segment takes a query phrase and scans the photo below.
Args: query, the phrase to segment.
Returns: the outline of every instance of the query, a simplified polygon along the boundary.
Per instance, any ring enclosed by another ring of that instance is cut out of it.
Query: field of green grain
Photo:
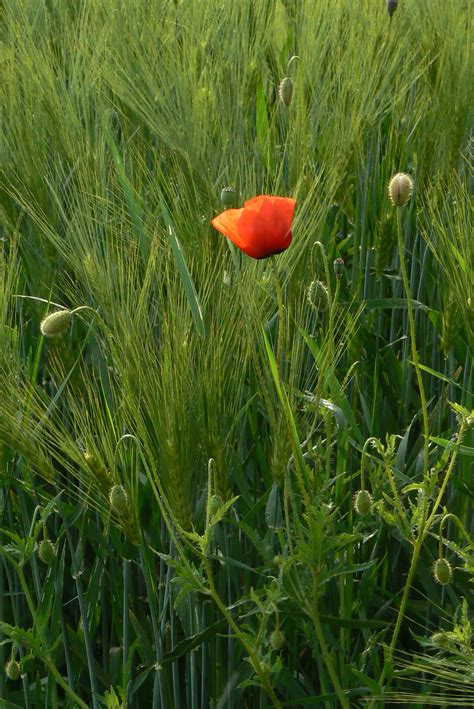
[[[231,709],[473,706],[474,700],[474,434],[474,241],[472,227],[472,3],[464,0],[1,0],[0,22],[0,708]],[[256,261],[210,225],[232,198],[237,209],[257,194],[296,199],[291,245],[279,254]]]

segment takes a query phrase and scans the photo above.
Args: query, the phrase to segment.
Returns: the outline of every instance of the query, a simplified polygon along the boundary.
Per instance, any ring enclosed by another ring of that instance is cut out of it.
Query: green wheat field
[[[472,2],[464,0],[1,0],[0,22],[0,709],[72,708],[205,709],[467,707],[474,705],[474,371],[474,242],[471,211],[473,111]],[[210,224],[217,215],[260,194],[296,199],[291,246],[270,258],[251,259]]]

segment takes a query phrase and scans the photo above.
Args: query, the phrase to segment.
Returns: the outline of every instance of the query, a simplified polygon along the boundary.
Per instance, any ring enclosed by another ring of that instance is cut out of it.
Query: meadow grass
[[[0,707],[149,707],[165,709],[374,706],[471,706],[473,699],[473,387],[474,297],[470,162],[473,95],[469,3],[462,0],[402,0],[390,21],[384,0],[241,0],[97,0],[80,4],[53,0],[11,0],[0,8],[0,589]],[[210,220],[221,210],[220,193],[228,184],[236,188],[239,204],[258,193],[291,196],[297,201],[291,248],[271,260],[251,261],[211,227]],[[386,189],[391,176],[407,172],[415,186],[405,206],[393,207]],[[44,317],[60,309],[77,310],[57,337],[42,336]],[[287,107],[277,90],[285,75],[293,79],[293,98]],[[448,560],[447,577],[435,579],[433,564]]]

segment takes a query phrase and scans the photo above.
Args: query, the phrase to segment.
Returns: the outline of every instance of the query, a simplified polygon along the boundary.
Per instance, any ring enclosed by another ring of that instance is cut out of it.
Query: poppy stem
[[[284,351],[283,353],[285,338],[285,317],[281,285],[277,267],[274,259],[272,256],[271,261],[275,285],[275,289],[278,311],[277,347],[276,352],[276,360],[281,380],[283,378],[284,366]]]

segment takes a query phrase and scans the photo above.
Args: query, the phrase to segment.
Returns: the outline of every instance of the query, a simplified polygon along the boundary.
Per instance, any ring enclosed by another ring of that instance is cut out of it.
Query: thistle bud
[[[334,271],[336,278],[339,278],[342,274],[344,270],[344,265],[345,267],[344,261],[342,258],[338,258],[334,260],[333,265]]]
[[[402,206],[409,201],[413,191],[413,181],[411,177],[404,173],[397,173],[390,181],[388,187],[388,193],[393,206]]]
[[[398,7],[398,0],[386,0],[387,10],[391,19],[392,16]]]
[[[283,646],[285,642],[285,635],[281,630],[277,629],[272,632],[270,639],[270,643],[272,648],[276,651],[280,650]]]
[[[21,670],[20,665],[15,659],[12,659],[6,663],[5,668],[5,672],[8,679],[15,681],[20,677]]]
[[[292,100],[293,92],[293,80],[289,77],[285,77],[281,82],[278,91],[280,100],[286,107],[290,106]]]
[[[69,310],[62,310],[50,314],[43,319],[40,325],[40,329],[43,336],[48,337],[54,337],[62,333],[68,329],[73,317],[73,312]]]
[[[449,584],[452,578],[452,570],[451,566],[447,560],[442,558],[438,558],[434,564],[433,569],[433,575],[435,580],[442,585],[446,585]]]
[[[220,197],[222,205],[226,208],[229,208],[234,206],[236,202],[237,198],[237,192],[233,187],[229,186],[222,189]]]
[[[113,512],[120,516],[124,516],[128,511],[128,496],[123,486],[121,485],[115,485],[110,489],[109,499],[110,505]]]
[[[49,565],[52,561],[56,553],[54,544],[52,543],[50,539],[44,539],[39,543],[38,554],[40,559],[44,564]]]
[[[320,281],[312,281],[307,290],[307,300],[310,305],[316,310],[323,311],[327,308],[329,301],[328,291],[325,285]]]
[[[353,498],[353,503],[354,509],[358,514],[362,515],[366,515],[371,514],[372,510],[372,497],[369,492],[364,489],[356,492]]]

